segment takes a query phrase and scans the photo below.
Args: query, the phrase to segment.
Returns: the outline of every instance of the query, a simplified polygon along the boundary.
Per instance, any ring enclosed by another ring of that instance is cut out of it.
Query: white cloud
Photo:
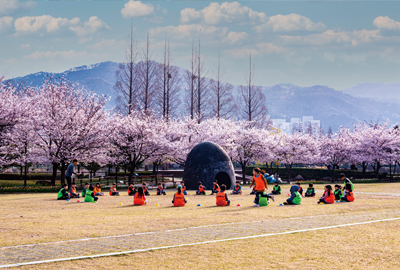
[[[279,14],[269,18],[267,22],[263,24],[255,26],[254,29],[257,33],[260,33],[266,31],[282,32],[299,31],[323,31],[327,27],[321,22],[315,23],[309,18],[302,16],[298,14],[294,14],[284,15]]]
[[[144,16],[150,15],[154,13],[154,6],[151,4],[145,4],[140,1],[138,1],[130,0],[129,2],[125,3],[124,8],[122,8],[121,13],[124,18],[128,18]]]
[[[269,54],[278,54],[285,51],[286,50],[282,47],[276,45],[272,43],[259,43],[255,45],[261,50],[259,51]]]
[[[12,26],[13,18],[9,16],[4,16],[6,17],[1,17],[0,20],[0,32],[2,32],[6,29]]]
[[[248,33],[244,32],[236,32],[230,31],[232,32],[229,32],[226,38],[227,41],[231,44],[235,44],[240,42],[248,38]]]
[[[210,5],[201,10],[197,11],[192,8],[186,8],[181,11],[181,23],[203,22],[209,24],[215,25],[221,23],[261,23],[266,21],[268,17],[262,12],[257,12],[246,6],[242,6],[239,2],[225,2],[221,4],[217,3],[210,3]]]
[[[28,48],[30,48],[30,44],[22,44],[20,47],[23,49]]]
[[[103,39],[102,41],[95,44],[89,47],[95,48],[99,48],[110,47],[114,46],[116,41],[115,39],[111,39],[107,40],[108,39]]]
[[[34,8],[36,5],[36,3],[32,1],[21,1],[23,2],[17,1],[0,1],[0,14],[10,14],[22,9],[22,10],[26,10]]]
[[[225,51],[228,53],[233,57],[236,58],[249,58],[250,53],[252,56],[260,54],[259,53],[257,50],[244,47],[242,48],[235,48],[227,50]]]
[[[86,56],[86,52],[76,52],[72,50],[68,51],[51,51],[43,52],[37,51],[29,55],[24,56],[24,58],[29,59],[33,59],[50,58],[54,58],[58,57],[67,59],[83,57],[84,56]]]
[[[54,32],[60,29],[60,27],[75,25],[80,22],[79,18],[74,18],[70,20],[66,18],[56,18],[49,15],[43,15],[41,16],[29,16],[23,17],[16,19],[14,23],[15,29],[18,33],[28,34],[29,33],[41,33],[45,32],[49,33]]]
[[[211,38],[215,37],[226,38],[228,34],[228,30],[226,27],[220,28],[213,26],[205,26],[197,24],[192,24],[190,25],[181,25],[175,26],[159,27],[151,29],[150,32],[151,35],[157,35],[167,33],[170,38],[179,39],[185,39],[198,38],[198,34],[200,33],[204,34],[207,38]]]
[[[89,21],[84,22],[84,24],[83,26],[77,25],[79,26],[72,26],[71,25],[70,30],[74,32],[79,36],[86,36],[92,34],[101,29],[105,29],[103,28],[109,29],[110,27],[100,19],[96,16],[93,16],[89,18]]]
[[[327,30],[322,33],[314,34],[303,36],[294,36],[284,35],[280,36],[284,44],[295,45],[307,45],[320,46],[334,44],[350,44],[354,46],[364,43],[369,43],[381,39],[382,37],[379,32],[379,30],[367,30],[363,30],[350,32],[351,31],[342,31],[336,32],[332,30]]]
[[[400,22],[396,21],[392,19],[387,16],[380,16],[376,18],[375,18],[373,22],[374,25],[380,29],[381,29],[400,30]]]

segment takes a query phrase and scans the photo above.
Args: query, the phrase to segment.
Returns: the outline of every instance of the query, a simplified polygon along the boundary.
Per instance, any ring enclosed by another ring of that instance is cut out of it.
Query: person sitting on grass
[[[101,184],[99,183],[98,182],[94,188],[94,192],[95,196],[104,196],[104,193],[101,192]]]
[[[180,207],[185,206],[185,205],[187,202],[186,198],[185,198],[183,193],[182,190],[182,186],[180,185],[177,186],[177,191],[174,195],[172,202],[173,203],[175,207]]]
[[[231,193],[232,194],[238,194],[242,195],[242,193],[241,186],[239,181],[236,181],[236,184],[233,189]]]
[[[68,186],[67,184],[63,184],[62,187],[58,193],[57,201],[58,200],[69,200]]]
[[[220,188],[218,184],[217,180],[214,180],[213,185],[213,187],[211,195],[215,194],[213,193],[218,194],[216,193],[220,192]]]
[[[347,183],[345,187],[344,195],[341,199],[341,202],[354,202],[355,198],[353,194],[352,185],[349,183]]]
[[[254,170],[253,168],[253,179],[251,184],[250,185],[250,189],[254,184],[255,186],[255,199],[254,201],[255,205],[253,206],[258,207],[259,205],[259,194],[264,195],[264,191],[267,189],[268,189],[266,180],[262,174],[260,169],[259,168],[255,168]],[[273,202],[274,200],[274,196],[272,195],[266,195],[267,197],[272,199]]]
[[[314,185],[310,183],[309,186],[306,191],[305,196],[306,197],[314,197],[315,195],[315,190],[313,186]]]
[[[281,187],[280,187],[278,182],[275,182],[273,187],[272,194],[276,195],[280,195],[281,193]]]
[[[219,191],[216,196],[216,205],[219,206],[230,206],[230,199],[229,201],[226,192],[225,194],[226,186],[227,185],[222,184]]]
[[[318,202],[318,204],[333,204],[335,201],[335,197],[333,192],[332,189],[331,185],[326,185],[324,189],[324,193],[323,195]]]
[[[282,204],[286,205],[300,205],[301,203],[302,198],[299,192],[298,193],[299,187],[297,185],[293,185],[290,189],[291,194],[290,198],[286,199],[288,200]]]
[[[198,190],[196,191],[196,195],[206,195],[206,190],[204,186],[203,187],[202,182],[199,182],[198,185]]]
[[[185,183],[186,182],[182,181],[180,183],[182,189],[182,193],[185,195],[187,195],[186,186],[185,188]]]
[[[129,187],[128,188],[128,195],[130,196],[134,196],[136,192],[136,188],[135,188],[133,183],[130,183]]]
[[[347,178],[346,177],[344,173],[342,173],[340,174],[340,178],[343,182],[344,181],[343,191],[344,189],[345,191],[346,184],[349,183],[351,185],[352,189],[353,192],[354,190],[354,186],[352,182]]]
[[[71,198],[79,198],[80,196],[76,191],[76,183],[74,182],[71,184],[71,188],[69,189],[70,197]]]
[[[89,183],[86,182],[84,187],[82,191],[82,195],[81,193],[82,198],[84,198],[86,193],[89,189]]]
[[[166,194],[161,183],[159,183],[157,190],[157,195],[166,195]]]
[[[139,187],[137,192],[135,193],[133,202],[135,206],[136,205],[145,205],[147,202],[143,188],[144,187]]]
[[[94,187],[90,185],[88,190],[86,191],[85,196],[84,202],[96,202],[98,199],[99,198],[95,196],[94,191]]]
[[[335,187],[334,193],[335,197],[336,202],[337,201],[340,200],[343,195],[342,188],[341,186],[336,184],[334,187]]]
[[[299,191],[298,191],[301,196],[303,196],[303,187],[302,189],[301,184],[302,183],[298,182],[295,184],[299,187]]]
[[[109,195],[112,196],[119,196],[119,192],[117,192],[116,187],[116,183],[113,183],[111,187],[110,186]]]
[[[142,183],[143,194],[147,196],[151,196],[150,195],[145,182]]]

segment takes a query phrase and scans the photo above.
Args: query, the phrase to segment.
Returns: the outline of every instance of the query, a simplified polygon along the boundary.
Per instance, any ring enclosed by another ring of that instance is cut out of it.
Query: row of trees
[[[277,161],[286,166],[290,174],[291,168],[296,164],[324,164],[333,171],[339,165],[344,163],[359,164],[365,171],[368,165],[372,166],[377,175],[383,165],[400,166],[400,132],[398,128],[375,124],[360,124],[351,129],[342,128],[337,134],[322,135],[316,138],[308,134],[296,133],[292,135],[286,134],[274,129],[254,125],[255,121],[228,119],[217,116],[200,121],[198,115],[179,118],[171,118],[156,114],[148,110],[132,110],[129,114],[110,112],[105,109],[107,98],[88,92],[64,80],[54,80],[50,78],[37,88],[17,87],[0,82],[0,166],[15,165],[24,167],[26,172],[29,163],[53,164],[53,185],[55,181],[57,168],[61,168],[62,181],[64,179],[66,164],[75,157],[88,164],[94,162],[104,165],[111,164],[119,166],[128,166],[130,170],[130,182],[136,168],[141,164],[152,163],[159,164],[166,162],[184,165],[187,155],[196,144],[205,141],[212,141],[222,146],[231,158],[242,166],[242,172],[244,177],[246,166],[253,162],[270,164]]]
[[[139,46],[133,37],[132,27],[128,40],[124,63],[120,64],[116,74],[117,81],[114,87],[117,95],[117,110],[126,116],[136,111],[145,111],[153,113],[168,120],[177,116],[189,115],[191,119],[196,119],[198,123],[208,118],[213,117],[229,119],[240,119],[250,121],[255,125],[268,126],[266,99],[261,86],[254,85],[254,66],[250,55],[248,71],[245,77],[245,84],[236,88],[224,80],[225,72],[219,55],[215,74],[210,74],[205,65],[205,57],[202,53],[200,39],[198,44],[192,43],[192,52],[188,69],[184,70],[172,65],[173,59],[171,54],[169,42],[165,39],[163,58],[158,62],[154,61],[149,34],[144,45]]]

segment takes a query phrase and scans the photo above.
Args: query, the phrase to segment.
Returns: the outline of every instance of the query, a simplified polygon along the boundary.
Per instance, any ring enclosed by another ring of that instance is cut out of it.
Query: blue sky
[[[399,82],[400,56],[400,2],[394,1],[381,2],[357,1],[250,1],[231,2],[176,1],[0,1],[0,75],[11,78],[41,71],[60,72],[73,67],[107,61],[122,62],[131,22],[140,47],[149,32],[154,59],[160,61],[162,56],[163,42],[166,35],[170,43],[175,65],[188,69],[192,42],[201,38],[209,77],[214,77],[219,50],[225,71],[225,79],[234,84],[243,84],[248,64],[248,54],[252,53],[256,67],[255,82],[261,85],[272,85],[280,83],[290,83],[302,86],[309,86],[319,84],[341,89],[365,82],[377,82],[392,83]]]

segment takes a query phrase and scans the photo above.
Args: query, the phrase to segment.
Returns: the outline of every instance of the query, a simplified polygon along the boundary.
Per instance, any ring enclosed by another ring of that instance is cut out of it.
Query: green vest
[[[268,206],[268,198],[266,197],[262,197],[260,193],[259,196],[259,205],[260,207],[267,206]]]
[[[61,191],[58,192],[58,198],[57,196],[58,199],[63,197],[63,192],[62,194],[63,190],[66,190],[63,188],[59,190]]]
[[[84,203],[85,202],[94,202],[94,198],[92,196],[93,191],[88,190],[85,195]]]
[[[279,184],[278,186],[273,186],[274,191],[278,191],[280,187],[279,188]]]
[[[335,190],[334,193],[335,196],[339,194],[341,196],[342,195],[342,191],[339,189],[340,190]]]
[[[354,193],[354,186],[352,182],[347,178],[345,178],[344,185],[345,186],[346,185],[346,181],[351,184],[352,190]]]
[[[310,194],[314,193],[314,188],[307,188],[307,193]]]
[[[85,186],[82,191],[82,195],[80,196],[85,197],[85,193],[86,194],[88,190],[86,188]]]
[[[297,192],[294,192],[296,196],[292,201],[293,203],[297,205],[301,204],[301,198],[302,200],[300,193],[296,191]]]

